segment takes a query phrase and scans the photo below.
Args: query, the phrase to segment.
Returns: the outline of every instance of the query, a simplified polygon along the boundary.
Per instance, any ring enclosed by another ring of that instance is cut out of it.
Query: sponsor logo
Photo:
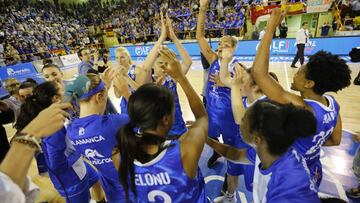
[[[8,76],[16,76],[24,74],[28,74],[31,73],[31,70],[27,68],[22,69],[18,70],[15,70],[11,68],[7,68],[7,72]]]
[[[112,163],[112,159],[110,158],[106,158],[96,150],[94,149],[86,149],[85,151],[85,155],[89,161],[90,160],[92,163],[92,164],[96,165],[100,165],[110,163]]]
[[[138,56],[148,55],[151,49],[151,47],[147,46],[139,46],[135,47],[135,54]]]
[[[81,136],[85,134],[85,129],[82,127],[79,128],[79,133],[78,131],[79,136]]]

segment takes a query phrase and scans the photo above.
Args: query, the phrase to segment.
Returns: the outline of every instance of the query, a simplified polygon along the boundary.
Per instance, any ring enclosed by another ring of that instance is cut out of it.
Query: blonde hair
[[[234,48],[235,46],[236,48],[238,41],[236,38],[236,37],[228,35],[226,35],[221,38],[223,39],[229,39],[231,42]]]
[[[133,64],[132,63],[131,58],[131,56],[128,50],[124,47],[119,47],[115,50],[115,54],[118,53],[122,52],[126,54],[128,56],[129,60],[129,65]]]

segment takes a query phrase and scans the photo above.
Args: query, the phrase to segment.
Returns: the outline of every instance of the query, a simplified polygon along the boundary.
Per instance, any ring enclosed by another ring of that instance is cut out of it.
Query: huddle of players
[[[234,201],[234,192],[237,186],[237,175],[244,174],[247,188],[253,192],[254,202],[321,202],[316,192],[322,179],[320,156],[320,147],[339,145],[341,140],[341,119],[339,113],[339,106],[333,97],[323,93],[336,92],[350,85],[350,71],[344,60],[328,52],[320,51],[310,58],[308,63],[300,68],[294,77],[292,89],[300,92],[301,96],[285,91],[268,71],[269,65],[269,48],[275,29],[281,22],[285,14],[278,9],[274,9],[268,22],[267,31],[261,42],[252,68],[248,69],[232,56],[236,46],[236,39],[227,35],[221,38],[217,53],[211,49],[204,37],[205,19],[209,0],[200,0],[200,7],[197,29],[197,39],[202,53],[210,65],[209,79],[206,89],[206,111],[199,97],[185,76],[191,65],[191,58],[176,37],[168,17],[164,20],[162,15],[162,32],[157,42],[142,65],[138,67],[133,65],[126,49],[120,47],[116,52],[117,68],[109,68],[101,76],[94,74],[80,75],[65,85],[59,68],[52,64],[45,65],[43,71],[45,78],[48,82],[38,85],[22,106],[20,115],[16,126],[19,130],[32,120],[40,111],[54,103],[62,101],[72,101],[77,115],[61,130],[43,141],[43,150],[50,177],[55,187],[68,202],[89,202],[90,198],[89,188],[92,188],[92,198],[99,202],[104,202],[103,189],[107,202],[209,202],[205,190],[205,184],[198,164],[205,142],[228,160],[228,186],[224,201]],[[182,86],[196,120],[188,130],[183,120],[176,85]],[[122,97],[121,114],[104,115],[110,86],[114,86],[115,96]],[[183,61],[181,64],[176,55],[162,44],[168,37],[173,41]],[[220,143],[215,140],[221,133],[225,144]],[[84,161],[82,157],[86,157],[88,161]]]

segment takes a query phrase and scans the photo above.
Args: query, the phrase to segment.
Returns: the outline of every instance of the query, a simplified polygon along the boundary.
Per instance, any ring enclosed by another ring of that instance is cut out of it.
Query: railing
[[[234,36],[239,37],[243,36],[244,32],[243,31],[242,26],[240,27],[227,28],[219,29],[206,29],[205,32],[205,36],[208,38],[218,38],[226,34]],[[126,37],[118,33],[116,33],[120,44],[128,43],[132,43],[134,44],[140,42],[151,42],[156,41],[159,36],[155,34],[148,35],[144,36],[139,36],[138,38],[126,36]],[[175,32],[175,33],[180,40],[187,40],[196,39],[196,30],[188,30],[180,32]]]
[[[25,54],[19,54],[20,59],[25,56],[26,57],[31,56],[29,57],[34,57],[32,61],[37,60],[44,59],[45,57],[42,58],[41,55],[45,55],[48,54],[52,57],[56,56],[60,56],[70,54],[77,53],[78,47],[73,47],[70,49],[70,53],[66,53],[66,50],[64,49],[50,50],[43,52],[36,52]],[[92,44],[83,46],[81,47],[94,48],[98,49],[99,47],[103,47],[104,44],[102,43],[96,43],[98,44]],[[5,60],[10,59],[14,59],[14,56],[8,55],[7,54],[4,58]]]

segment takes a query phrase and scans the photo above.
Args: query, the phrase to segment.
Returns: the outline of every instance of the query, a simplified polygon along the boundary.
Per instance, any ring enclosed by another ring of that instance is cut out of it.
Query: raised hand
[[[246,72],[244,68],[238,63],[236,63],[234,67],[233,76],[231,79],[231,86],[238,86],[242,85],[242,78]]]
[[[209,77],[209,81],[215,83],[215,85],[221,87],[225,87],[225,84],[221,82],[219,75],[220,74],[212,74],[210,73]]]
[[[56,132],[64,126],[65,119],[69,117],[69,115],[66,111],[67,109],[71,109],[72,105],[69,103],[55,103],[40,112],[37,117],[36,117],[21,131],[24,133],[28,133],[36,137],[44,137],[49,136]]]
[[[163,71],[173,78],[173,79],[177,81],[184,77],[184,73],[182,72],[181,65],[175,53],[170,50],[170,49],[163,46],[164,47],[160,47],[159,50],[160,57],[163,57],[166,62],[167,62],[167,66],[162,66]]]
[[[118,74],[115,76],[114,83],[115,84],[113,84],[115,88],[118,92],[119,95],[122,96],[126,95],[128,91],[128,89],[129,87],[124,75]]]
[[[111,87],[113,79],[114,79],[117,73],[118,72],[113,69],[109,67],[110,68],[105,69],[104,73],[102,75],[102,77],[101,77],[105,84],[108,89]]]
[[[200,0],[200,7],[207,7],[209,4],[209,0]]]
[[[160,12],[161,27],[161,31],[160,38],[161,40],[165,41],[168,35],[168,33],[167,29],[166,24],[163,13],[161,10]]]
[[[272,11],[270,18],[267,23],[267,27],[274,28],[275,28],[280,25],[286,15],[287,12],[289,8],[288,6],[285,11],[281,11],[281,9],[279,8],[274,8]]]
[[[176,39],[177,39],[177,37],[173,29],[173,27],[169,16],[168,15],[167,13],[166,15],[166,25],[168,37],[173,41]]]
[[[221,55],[223,60],[225,60],[230,61],[233,57],[234,49],[232,48],[226,47],[222,49],[222,55]]]

